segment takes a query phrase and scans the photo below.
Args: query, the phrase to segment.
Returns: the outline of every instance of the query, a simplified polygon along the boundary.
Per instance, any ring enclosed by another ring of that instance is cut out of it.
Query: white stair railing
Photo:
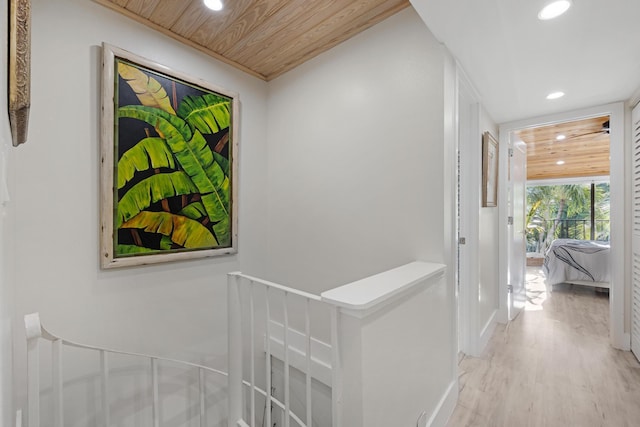
[[[160,426],[161,401],[157,363],[173,363],[195,370],[199,383],[199,425],[206,426],[205,375],[210,374],[227,376],[228,427],[253,427],[272,426],[276,420],[279,427],[312,427],[318,425],[336,427],[386,427],[397,422],[404,425],[423,424],[430,426],[443,425],[456,399],[455,346],[440,331],[441,327],[449,328],[454,299],[444,279],[445,265],[414,262],[316,295],[236,272],[228,274],[228,373],[188,362],[79,344],[57,337],[42,327],[38,313],[25,316],[28,353],[28,427],[40,427],[40,340],[51,341],[53,413],[46,416],[47,425],[61,427],[65,425],[63,405],[63,347],[74,347],[98,353],[100,358],[101,414],[96,425],[110,426],[110,355],[117,354],[144,358],[151,372],[151,425]],[[380,414],[380,403],[389,399],[388,390],[406,386],[409,396],[428,396],[429,400],[399,400]],[[281,361],[284,376],[281,398],[272,390],[273,360]],[[327,391],[318,383],[330,387],[331,408],[327,410]],[[329,344],[318,341],[317,335],[327,335]],[[405,358],[406,349],[411,349],[412,358]],[[351,341],[357,345],[340,346]],[[365,394],[364,383],[370,385]],[[421,339],[427,333],[429,341]]]
[[[158,372],[158,362],[173,364],[194,370],[198,373],[199,385],[199,425],[203,427],[207,426],[205,400],[206,394],[205,381],[207,373],[227,377],[227,373],[208,367],[188,362],[142,354],[108,349],[76,343],[58,337],[50,333],[42,326],[38,312],[25,316],[25,323],[27,340],[28,412],[28,427],[40,427],[40,340],[46,340],[52,342],[52,391],[53,413],[45,418],[47,421],[46,425],[61,427],[65,426],[63,405],[64,383],[62,364],[64,347],[75,347],[99,354],[100,360],[101,406],[102,412],[98,424],[105,427],[110,426],[110,401],[109,382],[110,376],[109,359],[110,355],[120,355],[131,356],[146,360],[151,370],[152,420],[152,425],[156,427],[160,425],[160,411],[161,403],[159,391]]]
[[[311,427],[314,415],[312,381],[317,365],[331,369],[332,373],[337,370],[318,361],[313,352],[318,341],[311,337],[312,317],[311,308],[314,304],[331,316],[336,308],[326,303],[318,296],[237,272],[228,274],[229,380],[229,427],[272,425],[273,416],[272,405],[279,410],[284,427],[298,426]],[[305,397],[304,402],[305,414],[302,418],[291,411],[291,371],[293,367],[304,376]],[[274,343],[283,349],[276,354],[283,364],[284,387],[282,402],[272,394],[272,358],[275,354]],[[263,420],[257,420],[256,395],[264,397]],[[302,324],[303,332],[293,329],[290,317],[293,310],[299,315],[298,324]],[[303,339],[302,349],[299,341],[294,345],[291,341],[301,335]],[[337,344],[332,337],[331,352],[337,352]],[[264,355],[264,366],[255,366],[262,355]],[[264,349],[257,349],[256,342],[264,342]],[[281,331],[275,317],[282,320]],[[332,425],[338,427],[337,419],[333,418]],[[337,359],[330,354],[334,367]],[[242,383],[249,392],[244,394]],[[337,404],[334,397],[333,408]]]
[[[447,288],[445,265],[417,261],[326,291],[318,296],[237,272],[228,274],[229,380],[229,414],[228,427],[250,427],[272,426],[271,404],[280,409],[274,413],[282,417],[278,427],[310,427],[317,425],[336,427],[385,427],[396,425],[437,425],[446,415],[439,415],[441,407],[455,399],[455,347],[439,330],[449,326],[454,298]],[[271,392],[272,357],[282,362],[284,380],[282,401],[276,399]],[[292,372],[304,378],[305,390],[296,391],[295,397],[305,396],[304,402],[294,408],[305,417],[299,418],[292,411],[291,384],[300,385],[290,381]],[[331,408],[318,408],[316,397],[322,394],[312,388],[312,379],[330,387]],[[389,391],[405,387],[408,399],[395,399],[396,404],[381,412],[380,403],[390,401]],[[263,421],[256,418],[256,396],[265,399]],[[312,327],[329,337],[330,344],[319,343],[312,335]],[[430,396],[431,400],[421,400],[415,396]],[[264,350],[255,345],[263,341]],[[425,408],[437,408],[428,414]]]

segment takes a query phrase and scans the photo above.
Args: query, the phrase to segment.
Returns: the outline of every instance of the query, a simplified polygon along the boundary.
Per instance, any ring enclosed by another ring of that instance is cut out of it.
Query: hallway
[[[458,404],[447,426],[453,427],[472,426],[516,426],[589,427],[594,426],[619,427],[640,425],[640,364],[631,353],[615,350],[608,344],[608,296],[591,288],[563,284],[554,286],[552,294],[548,294],[540,267],[529,267],[527,273],[527,309],[508,325],[499,324],[482,357],[476,358],[465,356],[460,363],[460,393]]]

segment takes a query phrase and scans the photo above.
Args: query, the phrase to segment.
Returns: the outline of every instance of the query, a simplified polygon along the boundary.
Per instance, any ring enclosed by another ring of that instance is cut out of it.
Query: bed
[[[563,283],[570,283],[608,289],[610,280],[609,267],[610,242],[591,241],[568,239],[555,239],[547,251],[543,264],[543,269],[548,286]]]

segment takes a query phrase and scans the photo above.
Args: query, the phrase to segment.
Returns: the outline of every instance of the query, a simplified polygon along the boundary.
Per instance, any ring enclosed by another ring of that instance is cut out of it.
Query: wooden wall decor
[[[30,51],[31,39],[30,35],[31,17],[31,9],[30,0],[10,0],[9,23],[9,103],[8,107],[13,146],[17,146],[27,141],[30,102]]]

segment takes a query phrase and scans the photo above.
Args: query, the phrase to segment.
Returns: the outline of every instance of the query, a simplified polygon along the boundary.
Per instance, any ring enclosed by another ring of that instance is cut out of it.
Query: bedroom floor
[[[477,426],[574,426],[578,427],[603,426],[619,427],[640,425],[640,364],[631,353],[613,349],[608,342],[608,320],[609,302],[607,293],[598,292],[593,288],[570,285],[555,285],[552,293],[547,292],[541,267],[527,267],[527,308],[509,325],[498,325],[482,357],[478,358],[466,356],[459,363],[460,396],[455,411],[448,423],[448,427]]]

